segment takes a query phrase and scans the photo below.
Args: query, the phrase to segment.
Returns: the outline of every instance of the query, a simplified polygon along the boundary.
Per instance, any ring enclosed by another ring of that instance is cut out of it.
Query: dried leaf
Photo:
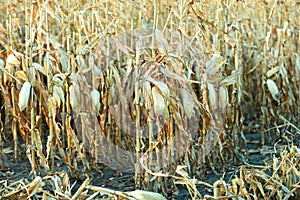
[[[19,65],[20,63],[18,59],[12,54],[11,54],[9,55],[8,56],[6,62],[8,64],[15,65]]]
[[[27,193],[25,195],[20,197],[21,200],[22,198],[23,197],[29,198],[31,197],[38,192],[39,188],[40,190],[42,186],[43,188],[43,184],[44,185],[41,177],[39,176],[37,176],[27,187]]]
[[[150,82],[146,81],[145,83],[144,81],[143,88],[144,95],[145,101],[145,107],[147,110],[151,110],[152,108],[151,104],[152,105],[151,95],[152,97],[151,92],[152,94]]]
[[[61,54],[60,61],[61,64],[65,73],[66,72],[68,71],[68,59],[69,61],[68,57],[63,50],[60,50],[59,53]]]
[[[181,93],[182,93],[182,98],[184,110],[188,118],[191,118],[193,114],[194,103],[193,99],[189,93],[184,89],[183,89]]]
[[[263,186],[261,182],[253,180],[253,182],[259,189],[261,193],[265,200],[266,197],[266,194],[265,194]]]
[[[176,173],[180,175],[185,178],[189,177],[188,173],[183,169],[187,168],[187,166],[179,165],[178,167],[177,165],[176,172]]]
[[[166,198],[161,195],[161,194],[153,192],[146,191],[140,190],[136,190],[134,191],[133,191],[126,193],[133,197],[140,200],[166,200]]]
[[[44,75],[47,76],[47,73],[45,68],[38,63],[34,62],[33,64],[32,62],[32,66],[39,71]]]
[[[52,67],[52,61],[55,59],[50,55],[51,54],[47,52],[45,56],[44,55],[43,63],[45,63],[45,68],[46,74],[51,71]]]
[[[76,95],[80,93],[78,91],[77,93],[78,88],[77,85],[72,84],[69,88],[70,96],[70,103],[73,109],[76,110],[77,107],[78,109],[79,104],[78,100],[79,96]]]
[[[28,81],[28,77],[26,73],[22,70],[18,70],[17,72],[16,70],[15,76],[17,79],[25,81]]]
[[[169,48],[167,40],[164,38],[163,34],[160,30],[156,29],[155,32],[155,37],[157,41],[156,48],[157,48],[161,51],[163,52],[168,51],[169,51]]]
[[[123,53],[127,55],[132,54],[134,54],[134,51],[127,46],[121,43],[123,42],[119,40],[124,40],[116,37],[115,36],[114,41],[115,43],[117,48],[119,48],[117,49],[123,52]]]
[[[19,95],[19,105],[20,111],[23,111],[27,106],[29,100],[31,85],[29,82],[25,82],[22,87]]]
[[[166,99],[167,100],[171,99],[170,98],[170,91],[168,85],[165,83],[160,81],[156,81],[156,80],[150,77],[147,77],[148,82],[149,81],[159,88],[159,89],[162,93]]]
[[[278,65],[277,67],[275,67],[271,69],[266,73],[266,77],[269,78],[278,72],[280,68]]]
[[[74,200],[79,199],[80,196],[84,191],[86,187],[87,186],[88,186],[90,182],[90,178],[86,178],[85,180],[77,190],[75,194],[72,196],[71,200]]]
[[[0,68],[4,68],[5,64],[3,59],[0,58]]]
[[[280,103],[280,99],[278,98],[280,98],[280,94],[278,88],[276,84],[273,80],[269,79],[267,81],[267,85],[270,92],[274,100],[278,102],[279,103]]]
[[[96,114],[98,114],[100,110],[100,104],[101,106],[100,101],[101,101],[100,98],[100,94],[98,90],[94,89],[93,90],[91,93],[92,101],[94,108]]]
[[[87,66],[85,60],[82,55],[78,55],[77,57],[76,55],[76,60],[77,64],[80,69],[84,69],[88,67]]]
[[[208,83],[207,87],[208,85],[209,99],[209,104],[212,110],[215,110],[217,107],[217,95],[214,87],[213,84],[209,83]]]
[[[41,5],[44,10],[53,18],[59,23],[61,23],[59,17],[58,19],[56,12],[51,8],[53,7],[48,5],[50,4],[45,5],[47,4],[43,4]]]
[[[58,107],[60,107],[62,101],[63,102],[65,101],[63,89],[61,87],[54,85],[53,88],[54,99]]]
[[[152,95],[154,103],[154,110],[157,115],[167,116],[165,115],[165,111],[166,109],[166,105],[165,101],[163,97],[160,93],[158,88],[157,87],[153,87],[152,90]]]
[[[214,54],[212,58],[208,61],[206,63],[206,71],[209,75],[213,75],[216,74],[217,71],[219,71],[220,65],[218,66],[216,66],[216,62],[219,57],[219,55],[215,54]]]
[[[54,76],[52,80],[53,84],[58,86],[63,87],[64,85],[65,74],[58,74],[54,75]]]
[[[296,59],[295,68],[296,74],[295,75],[297,80],[299,81],[300,79],[300,56],[298,54],[294,54],[296,55]]]
[[[29,68],[29,73],[30,81],[32,85],[36,85],[36,70],[35,72],[34,68]]]
[[[220,85],[227,86],[234,84],[237,82],[237,77],[240,76],[241,73],[239,72],[237,72],[225,78],[221,81]]]
[[[229,102],[228,101],[229,97],[228,99],[228,92],[226,87],[222,86],[219,89],[219,105],[218,105],[220,109],[224,112]]]

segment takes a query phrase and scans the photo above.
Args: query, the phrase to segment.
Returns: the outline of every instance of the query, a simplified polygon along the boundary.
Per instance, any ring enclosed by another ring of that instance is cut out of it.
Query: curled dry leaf
[[[76,95],[80,93],[77,91],[78,87],[78,86],[73,84],[69,87],[70,97],[70,103],[73,109],[76,109],[78,106],[79,105],[78,100],[79,96]]]
[[[65,72],[69,71],[68,70],[68,59],[69,59],[65,52],[63,50],[59,50],[60,56],[61,54],[60,61],[60,62]]]
[[[170,91],[168,85],[166,83],[159,81],[156,80],[150,77],[147,77],[147,80],[154,84],[162,93],[166,99],[167,100],[171,99],[170,98]]]
[[[28,103],[30,94],[31,84],[29,82],[25,82],[22,87],[19,95],[19,105],[20,111],[23,111],[26,107]]]
[[[273,80],[269,79],[267,81],[267,85],[269,90],[271,94],[273,99],[279,103],[280,101],[280,94],[278,88],[276,84]]]
[[[280,67],[278,66],[276,67],[275,67],[271,69],[266,73],[266,77],[269,78],[271,77],[279,71]]]
[[[46,69],[38,63],[34,62],[33,64],[32,62],[32,65],[35,69],[39,71],[44,75],[46,76],[47,74]]]
[[[166,103],[163,97],[160,93],[158,88],[157,87],[153,87],[152,90],[152,95],[154,103],[154,110],[157,115],[160,115],[166,117]]]
[[[63,73],[54,75],[53,80],[52,78],[53,84],[58,86],[63,87],[64,85],[65,74],[61,74]]]
[[[12,54],[11,54],[9,55],[8,56],[6,62],[8,64],[15,65],[19,65],[20,63],[18,59]]]
[[[58,108],[59,106],[60,108],[61,102],[64,102],[65,101],[63,89],[61,87],[54,85],[53,88],[53,93],[55,102]]]
[[[176,173],[180,175],[185,178],[189,177],[189,174],[187,173],[185,169],[188,167],[183,165],[178,165],[180,166],[177,166],[176,171]]]
[[[212,110],[215,110],[217,107],[217,95],[214,87],[213,84],[209,83],[208,83],[207,87],[208,85],[209,99],[209,104]]]
[[[22,70],[18,70],[17,72],[16,70],[15,77],[19,80],[28,81],[28,77],[26,73]]]
[[[137,190],[129,192],[127,194],[137,199],[142,200],[166,200],[166,198],[161,195],[161,194],[153,192],[146,191],[140,190]]]
[[[94,108],[96,114],[98,114],[100,110],[100,94],[98,90],[94,89],[93,90],[91,93],[92,101]]]
[[[234,84],[237,82],[237,77],[240,76],[241,73],[239,72],[235,72],[237,73],[232,74],[229,76],[225,78],[221,81],[220,85],[227,86]]]

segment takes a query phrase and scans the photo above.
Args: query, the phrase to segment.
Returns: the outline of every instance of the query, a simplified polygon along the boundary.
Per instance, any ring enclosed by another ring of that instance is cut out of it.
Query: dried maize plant
[[[232,2],[217,2],[210,4],[204,4],[205,12],[201,14],[206,17],[201,17],[200,13],[195,12],[197,17],[203,19],[202,26],[206,37],[195,36],[199,42],[206,45],[206,48],[200,49],[195,48],[196,54],[200,54],[204,52],[214,56],[209,59],[198,60],[199,65],[194,66],[190,72],[194,78],[202,83],[195,86],[197,96],[205,106],[210,113],[210,117],[206,121],[209,125],[204,125],[204,130],[206,136],[199,141],[204,144],[199,149],[200,154],[204,156],[198,161],[204,163],[209,163],[210,167],[214,165],[213,163],[227,163],[229,159],[234,162],[237,161],[242,148],[245,149],[246,143],[243,133],[243,114],[241,105],[243,98],[243,90],[242,77],[243,71],[240,54],[242,50],[237,30],[234,26],[229,24],[231,20],[235,22],[238,20],[228,15],[229,10],[237,10],[232,8]],[[214,150],[205,152],[208,146]],[[211,152],[210,156],[206,157],[209,152]],[[215,13],[211,11],[215,9]],[[209,145],[213,142],[213,145]]]
[[[269,143],[275,139],[283,138],[290,142],[295,136],[295,130],[290,127],[277,117],[281,115],[296,123],[298,114],[297,107],[297,94],[299,90],[297,87],[297,56],[293,53],[298,51],[296,38],[298,33],[298,27],[296,21],[292,20],[297,18],[293,8],[297,7],[297,3],[293,1],[287,2],[232,2],[220,7],[224,8],[227,13],[231,10],[236,10],[235,16],[226,13],[226,23],[223,23],[226,34],[224,34],[225,48],[221,48],[221,56],[226,52],[228,59],[228,63],[225,69],[226,74],[230,73],[237,70],[242,73],[240,82],[242,89],[236,88],[232,91],[240,92],[241,98],[237,98],[243,106],[244,110],[241,114],[241,126],[243,123],[243,116],[247,121],[260,120],[257,116],[261,116],[262,144]],[[256,117],[251,111],[256,103]],[[287,136],[289,131],[293,131],[291,135]],[[261,11],[255,12],[259,6]],[[261,88],[258,93],[258,88]],[[249,110],[249,112],[244,111]]]
[[[243,39],[247,37],[244,24],[248,24],[247,12],[244,11],[249,5],[245,2],[240,2],[228,1],[226,2],[218,2],[216,6],[218,10],[208,19],[215,17],[214,26],[216,30],[211,33],[211,38],[213,46],[224,60],[221,64],[218,65],[216,72],[219,72],[214,77],[219,77],[220,97],[220,101],[223,101],[223,111],[224,118],[223,129],[226,133],[227,142],[227,146],[234,149],[233,154],[234,155],[233,159],[238,160],[238,155],[242,152],[247,152],[246,140],[243,131],[244,117],[248,115],[244,111],[245,103],[245,92],[248,82],[243,81],[246,71],[247,63],[243,61],[249,58],[244,58],[249,52],[247,45],[248,40]]]
[[[219,74],[222,59],[216,54],[209,60],[201,52],[204,47],[199,42],[191,43],[190,38],[186,38],[178,32],[166,33],[171,35],[172,40],[167,39],[160,30],[138,30],[134,32],[135,47],[130,48],[131,37],[126,34],[121,34],[111,38],[109,45],[111,50],[108,55],[102,45],[97,46],[96,56],[90,55],[87,69],[78,74],[80,81],[81,99],[86,99],[73,108],[77,131],[87,137],[82,139],[96,162],[104,163],[115,169],[123,171],[133,171],[139,169],[136,174],[145,173],[144,187],[150,188],[150,175],[161,170],[166,173],[173,173],[177,164],[186,164],[190,172],[201,174],[200,168],[204,166],[208,155],[216,154],[210,162],[211,166],[220,160],[225,164],[234,151],[226,143],[226,136],[224,129],[225,110],[228,103],[228,94],[227,87],[235,83],[236,74],[225,78]],[[207,105],[201,104],[191,84],[199,86],[200,93]],[[201,63],[196,61],[206,59],[206,69],[202,69]],[[157,177],[157,186],[162,185],[161,181],[167,181]],[[136,55],[143,61],[137,66]],[[107,63],[107,55],[114,62]],[[191,75],[193,69],[198,71],[196,75]],[[105,66],[109,66],[109,70],[104,72]],[[195,76],[197,80],[192,80]]]
[[[205,71],[203,77],[203,96],[204,102],[207,101],[207,105],[210,112],[209,126],[207,126],[207,132],[201,149],[200,150],[202,156],[202,160],[205,161],[205,157],[209,154],[207,158],[211,166],[214,170],[214,163],[220,163],[220,162],[224,165],[228,164],[229,159],[232,161],[237,160],[239,152],[238,151],[238,141],[235,137],[236,137],[237,132],[232,130],[235,122],[232,115],[233,115],[234,111],[232,107],[230,107],[229,100],[229,91],[237,81],[240,75],[238,72],[226,77],[227,76],[222,75],[222,69],[224,62],[221,56],[214,54],[211,59],[206,62],[205,67]],[[225,131],[230,130],[232,131]]]
[[[298,199],[300,194],[299,193],[299,160],[298,162],[299,154],[299,148],[292,145],[290,149],[281,150],[280,157],[273,155],[273,159],[270,163],[265,166],[260,166],[262,170],[255,169],[253,165],[248,167],[242,166],[239,171],[231,181],[227,183],[222,179],[216,181],[213,185],[209,186],[209,187],[213,188],[213,196],[209,195],[205,195],[204,198],[235,199],[241,199],[239,198],[248,199]],[[273,173],[270,175],[270,171]],[[269,172],[266,171],[270,170]]]
[[[291,17],[286,13],[289,12],[294,16],[293,7],[296,6],[294,1],[289,3],[279,3],[275,4],[273,13],[266,11],[265,14],[269,16],[271,22],[265,23],[266,30],[264,50],[266,55],[264,62],[265,67],[263,72],[263,86],[265,93],[263,97],[263,102],[262,109],[266,126],[266,127],[275,126],[275,130],[276,134],[272,133],[275,131],[268,131],[266,135],[263,135],[263,142],[271,142],[266,140],[268,137],[270,140],[279,139],[284,139],[288,142],[291,142],[295,136],[295,130],[289,129],[289,126],[285,126],[282,120],[276,116],[283,116],[293,123],[297,121],[297,115],[298,111],[297,106],[297,99],[300,96],[296,96],[298,88],[294,75],[296,74],[296,61],[294,53],[297,51],[297,43],[294,39],[298,26],[293,21],[289,22]],[[276,128],[276,127],[282,126],[282,128]]]
[[[56,1],[36,2],[26,2],[20,6],[13,4],[9,8],[19,9],[26,14],[25,38],[24,55],[14,51],[7,47],[8,57],[6,63],[21,66],[23,70],[15,74],[11,71],[2,73],[10,80],[10,84],[3,83],[5,95],[11,95],[6,91],[11,91],[12,98],[6,98],[6,105],[11,105],[14,118],[12,127],[15,144],[15,155],[17,155],[17,126],[13,124],[18,119],[20,131],[28,145],[28,154],[34,171],[41,166],[49,170],[53,169],[55,156],[59,155],[67,164],[70,171],[78,175],[77,163],[82,162],[86,171],[89,167],[83,150],[87,147],[94,158],[93,163],[101,162],[125,170],[142,169],[148,171],[157,171],[161,169],[174,171],[173,163],[189,165],[188,172],[203,173],[200,169],[206,161],[207,156],[212,149],[216,154],[211,161],[211,165],[221,159],[223,164],[231,151],[226,148],[235,143],[226,144],[226,135],[223,127],[232,116],[227,115],[223,121],[229,100],[228,96],[233,90],[231,86],[238,83],[239,73],[228,73],[228,78],[219,74],[224,64],[222,58],[201,31],[214,31],[210,23],[201,17],[201,9],[205,8],[204,4],[185,1],[176,4],[167,16],[160,16],[163,4],[142,2],[136,5],[140,10],[130,23],[121,17],[117,19],[113,17],[119,15],[118,10],[126,9],[125,4],[105,3],[96,3],[82,10],[80,5],[70,1],[66,2],[66,9]],[[11,46],[19,47],[17,42],[22,36],[13,33],[20,30],[20,18],[15,16],[16,30],[9,29],[6,34],[11,35]],[[146,12],[146,18],[142,20],[141,13],[146,7],[150,7],[154,13]],[[144,27],[146,20],[153,21],[153,29]],[[169,31],[177,22],[180,27],[177,31]],[[165,24],[157,20],[158,17],[167,17]],[[190,15],[201,19],[201,27]],[[9,12],[8,16],[17,15],[19,10]],[[198,32],[194,31],[191,24],[196,24]],[[6,47],[9,43],[4,40],[0,43]],[[131,27],[131,32],[125,32],[127,26]],[[162,31],[154,28],[158,26],[164,27]],[[19,102],[22,112],[14,103]],[[12,88],[18,87],[17,94]],[[68,34],[63,35],[60,28]],[[72,124],[73,118],[77,131]],[[98,9],[107,11],[102,13]],[[6,70],[13,70],[12,66]],[[128,163],[133,163],[129,168]],[[194,146],[193,140],[197,141]],[[136,18],[137,24],[133,22]],[[213,54],[212,58],[207,60]]]
[[[293,0],[283,1],[188,1],[80,1],[67,0],[61,1],[19,1],[9,0],[0,9],[0,74],[1,108],[1,134],[0,149],[4,141],[13,140],[15,160],[24,152],[31,164],[32,172],[52,172],[57,158],[65,162],[71,175],[80,176],[92,167],[96,169],[99,162],[118,170],[134,172],[137,188],[158,190],[165,195],[169,194],[171,181],[185,183],[194,198],[202,198],[189,175],[203,176],[207,167],[217,170],[236,161],[243,153],[248,154],[244,134],[244,125],[257,124],[262,134],[261,144],[267,144],[279,139],[291,144],[299,139],[299,82],[300,78],[299,35],[299,3]],[[274,175],[270,176],[263,171],[241,168],[240,177],[234,178],[230,187],[222,179],[211,186],[215,198],[286,198],[299,187],[298,158],[298,149],[293,145],[289,151],[284,151],[279,159],[273,158]],[[45,179],[36,178],[32,185],[26,182],[26,188],[31,192],[25,195],[17,191],[24,198],[36,196],[35,184],[43,190]],[[80,191],[71,197],[66,194],[66,198],[77,199]],[[103,190],[91,185],[90,190]],[[90,163],[87,154],[92,158]],[[15,194],[11,190],[8,195]],[[175,177],[176,172],[181,178]]]
[[[39,130],[41,115],[36,114],[37,100],[37,95],[35,88],[37,88],[37,78],[39,82],[41,77],[35,67],[39,65],[33,62],[33,51],[32,53],[33,38],[35,33],[32,26],[25,26],[25,40],[27,41],[24,55],[11,49],[19,47],[10,42],[9,47],[4,42],[3,44],[7,52],[11,52],[6,59],[6,65],[3,70],[6,75],[3,76],[4,79],[3,86],[7,88],[2,90],[4,94],[9,92],[11,93],[12,103],[12,112],[14,118],[12,124],[14,143],[14,154],[16,159],[19,155],[18,148],[19,147],[18,140],[18,130],[22,137],[26,142],[26,153],[32,165],[32,172],[36,172],[42,165],[46,172],[49,172],[49,168],[42,149],[42,142]],[[9,12],[11,16],[16,15],[20,10],[25,12],[25,21],[28,21],[28,5],[24,4],[19,7],[12,3],[8,6],[10,7]],[[13,32],[19,29],[13,30],[11,25],[7,33],[11,36],[9,41],[15,41],[12,37]],[[9,109],[11,104],[8,98],[5,103]],[[22,24],[16,23],[16,27],[20,28]],[[28,22],[28,24],[32,25],[32,21]],[[13,90],[10,92],[10,90],[11,85]],[[29,35],[29,29],[32,30]],[[16,129],[18,125],[19,130]],[[15,36],[19,36],[17,33]]]
[[[63,46],[58,39],[70,46],[69,42],[64,38],[55,38],[51,34],[57,34],[57,30],[55,30],[53,24],[65,25],[65,16],[63,15],[59,18],[53,14],[56,12],[64,14],[60,6],[57,6],[57,2],[52,3],[47,1],[43,3],[26,1],[22,4],[11,3],[7,5],[7,28],[2,27],[1,37],[6,34],[8,39],[1,40],[1,45],[6,51],[8,55],[1,58],[1,91],[5,101],[5,109],[12,113],[13,119],[11,124],[15,158],[19,156],[19,145],[18,134],[20,134],[26,143],[26,154],[30,161],[32,166],[32,173],[43,167],[47,173],[54,169],[54,156],[59,155],[68,164],[70,171],[79,174],[76,166],[80,159],[87,171],[89,168],[84,153],[83,146],[77,136],[74,129],[70,124],[70,117],[71,109],[77,107],[76,103],[78,90],[78,82],[75,75],[71,72],[76,70],[76,63],[68,47],[68,55],[64,51]],[[24,19],[20,18],[20,13],[24,13]],[[75,170],[71,169],[71,165],[75,166]],[[13,50],[17,48],[20,52]],[[26,41],[25,45],[21,46],[24,42]],[[23,27],[22,23],[27,24]],[[9,123],[10,119],[5,122]]]
[[[1,39],[1,51],[6,50],[6,54],[2,57],[1,62],[1,92],[4,98],[5,110],[6,115],[4,125],[11,128],[9,138],[13,140],[14,146],[14,158],[17,159],[19,154],[18,133],[17,135],[18,123],[18,118],[20,117],[18,114],[18,98],[17,94],[21,89],[22,84],[20,80],[15,77],[15,72],[21,70],[21,64],[23,64],[22,54],[12,50],[17,46],[16,43],[21,42],[21,35],[19,27],[21,27],[21,22],[17,15],[18,11],[23,9],[13,3],[9,5],[8,9],[4,11],[7,15],[6,21],[8,25],[4,28],[2,24]],[[26,134],[25,132],[26,128],[26,124],[22,123],[19,128],[23,130],[22,135],[25,140]]]
[[[276,116],[284,116],[294,123],[297,123],[298,110],[297,107],[298,90],[297,83],[297,55],[294,53],[299,51],[297,43],[298,33],[297,21],[292,20],[297,18],[293,8],[299,6],[295,1],[283,2],[240,2],[228,1],[226,2],[220,2],[217,6],[219,10],[207,19],[214,22],[214,26],[220,31],[211,32],[211,39],[214,46],[226,60],[221,70],[226,76],[230,76],[234,74],[240,74],[234,79],[235,83],[228,88],[229,96],[229,110],[227,110],[226,126],[232,130],[233,128],[240,133],[233,136],[238,144],[240,140],[245,147],[245,140],[243,134],[243,126],[245,121],[251,123],[255,120],[261,120],[262,144],[269,143],[275,139],[283,138],[290,143],[297,136],[294,129]],[[255,115],[253,115],[253,109],[255,109]],[[262,8],[258,11],[257,12],[257,8]],[[219,20],[214,21],[215,17]]]

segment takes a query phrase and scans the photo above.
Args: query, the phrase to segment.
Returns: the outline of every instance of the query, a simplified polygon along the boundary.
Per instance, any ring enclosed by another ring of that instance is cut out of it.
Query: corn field
[[[300,199],[300,136],[299,124],[300,74],[300,2],[293,0],[236,1],[232,0],[217,1],[171,0],[162,1],[104,0],[79,1],[69,0],[1,0],[0,11],[0,102],[1,106],[0,141],[0,166],[3,170],[8,157],[17,162],[30,161],[28,177],[13,181],[6,175],[0,178],[0,199],[176,199],[184,187],[189,195],[188,199]],[[104,174],[99,167],[103,165],[118,172],[132,174],[135,189],[131,191],[116,190],[92,184],[92,173]],[[264,165],[256,165],[248,161],[253,154],[268,155]],[[205,182],[209,171],[220,178],[212,183]],[[226,172],[234,167],[237,172],[229,178],[225,179]],[[75,190],[70,182],[75,179],[82,181]],[[56,171],[59,162],[66,166],[66,171]],[[249,140],[256,134],[255,141]]]

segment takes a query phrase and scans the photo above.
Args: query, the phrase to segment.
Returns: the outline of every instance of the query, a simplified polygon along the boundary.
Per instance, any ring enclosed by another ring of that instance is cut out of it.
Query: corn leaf
[[[93,90],[91,93],[92,101],[94,108],[96,114],[98,114],[100,110],[100,94],[98,90],[94,89]]]
[[[165,101],[163,97],[160,93],[158,88],[157,87],[153,87],[152,89],[152,93],[154,104],[154,110],[157,115],[161,115],[164,116],[166,107],[166,105]]]
[[[209,99],[209,104],[212,110],[215,110],[217,107],[217,95],[214,87],[213,84],[209,83],[208,83],[207,87],[208,85]]]
[[[269,90],[271,94],[273,99],[279,103],[280,102],[279,97],[280,99],[280,94],[278,88],[276,84],[273,80],[269,79],[267,81],[267,85]]]
[[[19,95],[19,105],[20,111],[23,111],[27,106],[29,100],[31,85],[29,82],[25,82],[22,87]]]
[[[19,65],[20,63],[18,59],[12,54],[11,54],[9,55],[8,56],[6,62],[8,64],[15,65]]]

